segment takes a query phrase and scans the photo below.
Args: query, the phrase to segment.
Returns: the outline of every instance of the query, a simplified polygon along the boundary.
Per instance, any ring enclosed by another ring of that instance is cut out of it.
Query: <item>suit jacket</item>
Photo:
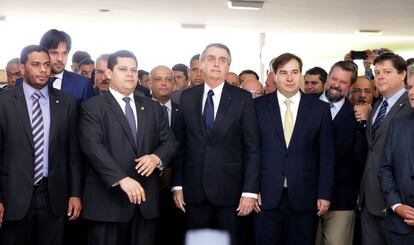
[[[392,205],[399,203],[414,207],[414,135],[414,113],[409,114],[393,120],[389,128],[387,137],[385,141],[384,150],[380,163],[378,172],[379,182],[385,201],[386,205],[389,210],[385,218],[385,223],[388,229],[396,233],[402,234],[406,234],[414,231],[413,227],[406,224],[403,219],[391,210]]]
[[[138,132],[138,145],[134,142],[134,138],[126,118],[121,108],[111,93],[102,95],[92,98],[81,105],[80,122],[80,136],[81,148],[87,159],[87,167],[85,177],[83,217],[91,220],[107,222],[126,222],[133,216],[136,205],[130,203],[127,196],[118,185],[114,186],[118,181],[126,177],[134,178],[141,184],[145,191],[146,201],[139,205],[142,216],[147,219],[157,217],[159,213],[159,200],[158,171],[154,171],[149,177],[141,176],[136,172],[134,159],[147,154],[155,154],[161,159],[162,163],[166,165],[174,155],[178,147],[178,143],[169,129],[167,119],[158,102],[148,98],[134,95],[137,112]]]
[[[198,203],[207,200],[214,205],[223,206],[231,206],[238,205],[242,192],[258,193],[259,153],[257,123],[255,117],[255,112],[251,94],[239,88],[234,87],[225,83],[223,89],[211,136],[207,137],[202,116],[202,109],[204,84],[187,89],[182,92],[180,104],[181,114],[179,136],[181,142],[182,156],[178,161],[177,167],[173,177],[174,186],[182,186],[186,203]]]
[[[0,200],[5,206],[5,220],[21,220],[28,212],[32,198],[34,167],[34,146],[30,119],[22,86],[5,92],[0,97],[0,147]],[[76,101],[74,97],[58,90],[50,87],[49,91],[50,109],[50,125],[48,167],[48,188],[51,210],[55,216],[66,216],[69,197],[81,197],[81,167],[80,154],[77,133],[77,111]]]
[[[255,99],[255,104],[260,138],[261,154],[260,191],[262,199],[262,208],[267,209],[276,209],[281,199],[285,175],[287,180],[289,198],[292,209],[298,211],[313,211],[317,209],[317,199],[331,200],[334,184],[334,171],[335,163],[331,113],[328,104],[311,95],[301,94],[296,120],[289,147],[286,146],[283,131],[283,126],[276,92]]]
[[[372,125],[374,113],[377,109],[381,102],[381,100],[377,101],[373,108],[373,112],[370,116],[367,125],[366,133],[368,145],[368,152],[365,167],[361,181],[361,184],[358,201],[359,207],[364,203],[369,212],[374,215],[384,217],[385,215],[384,210],[386,207],[383,196],[381,192],[378,180],[378,168],[382,153],[386,137],[390,123],[393,119],[409,113],[413,111],[409,105],[407,94],[405,92],[397,101],[386,115],[379,128],[376,133],[376,137],[373,141],[372,136]]]
[[[152,97],[150,89],[147,88],[139,84],[137,84],[137,86],[135,90],[135,92],[139,92],[143,94],[145,96],[150,98]]]
[[[71,94],[76,97],[76,98],[78,105],[82,102],[95,95],[93,90],[92,83],[89,79],[82,76],[78,74],[65,70],[63,74],[62,81],[61,90],[70,94]],[[23,81],[22,79],[18,79],[17,81],[16,79],[16,87],[22,85]]]
[[[359,179],[362,173],[361,164],[362,166],[366,158],[366,145],[365,128],[360,126],[355,119],[353,105],[345,98],[345,102],[332,122],[333,122],[334,147],[335,151],[335,179],[331,205],[330,206],[330,210],[353,210],[356,208],[356,204],[359,187]]]

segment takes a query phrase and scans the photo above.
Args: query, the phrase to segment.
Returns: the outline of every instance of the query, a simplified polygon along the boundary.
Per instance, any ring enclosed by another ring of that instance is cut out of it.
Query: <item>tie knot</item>
[[[388,102],[385,100],[384,99],[382,106],[386,107],[387,105],[388,107]]]
[[[211,97],[214,95],[214,91],[210,89],[208,92],[208,96]]]
[[[331,102],[329,103],[330,107],[330,108],[334,108],[336,106]]]
[[[42,95],[43,94],[39,91],[35,91],[34,93],[33,91],[32,97],[33,99],[38,100],[39,100]]]
[[[127,105],[128,103],[129,105],[131,98],[130,97],[124,97],[123,99]]]
[[[289,99],[286,99],[284,102],[284,104],[288,107],[290,107],[290,104],[293,102]]]

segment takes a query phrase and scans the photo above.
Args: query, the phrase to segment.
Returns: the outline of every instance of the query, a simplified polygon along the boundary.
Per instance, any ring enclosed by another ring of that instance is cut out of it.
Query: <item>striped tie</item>
[[[42,179],[43,175],[44,147],[44,126],[42,112],[40,106],[39,100],[42,95],[40,91],[35,91],[32,95],[32,129],[34,145],[35,152],[34,173],[34,183],[35,185]]]
[[[385,117],[388,104],[388,103],[385,99],[382,103],[382,104],[375,120],[372,126],[372,136],[374,140],[376,135],[376,134],[381,124],[381,123]]]

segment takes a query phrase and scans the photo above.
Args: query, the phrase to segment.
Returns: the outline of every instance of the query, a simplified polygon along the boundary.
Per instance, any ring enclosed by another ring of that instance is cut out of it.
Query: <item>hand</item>
[[[236,210],[237,212],[238,210],[238,216],[245,216],[249,215],[252,211],[257,201],[257,199],[249,197],[244,197],[243,195],[240,199],[239,205]]]
[[[3,218],[5,209],[3,203],[0,202],[0,228],[4,227],[3,226]]]
[[[366,50],[365,50],[367,55],[367,59],[363,60],[363,64],[365,69],[368,70],[370,70],[374,60],[377,56],[374,52],[368,49]]]
[[[129,177],[126,177],[118,182],[122,190],[127,194],[130,201],[132,203],[136,204],[140,204],[145,201],[145,194],[144,190],[140,184],[140,183],[133,179]]]
[[[79,197],[70,197],[69,200],[67,216],[69,217],[69,220],[76,220],[80,215],[82,207],[81,200]]]
[[[139,174],[140,174],[143,176],[145,175],[147,177],[152,174],[152,173],[161,161],[159,157],[154,154],[150,154],[152,155],[145,155],[137,159],[135,159],[135,161],[137,164],[135,167],[135,168]]]
[[[321,216],[328,211],[330,205],[330,201],[322,199],[318,199],[317,202],[318,213],[316,214],[319,216]]]
[[[183,190],[174,190],[173,193],[173,199],[176,206],[178,208],[184,212],[184,213],[186,212],[184,206],[186,205],[184,201]]]
[[[372,109],[371,105],[367,103],[363,104],[359,104],[354,106],[354,112],[355,118],[357,121],[368,120],[369,115]]]
[[[410,206],[406,205],[400,205],[396,207],[394,211],[396,213],[403,219],[405,223],[411,226],[414,226],[414,208]]]
[[[257,213],[259,213],[261,211],[260,207],[262,204],[261,200],[261,196],[260,193],[259,193],[257,201],[255,203],[253,210]]]
[[[347,53],[344,57],[344,61],[353,61],[350,53],[351,52]]]

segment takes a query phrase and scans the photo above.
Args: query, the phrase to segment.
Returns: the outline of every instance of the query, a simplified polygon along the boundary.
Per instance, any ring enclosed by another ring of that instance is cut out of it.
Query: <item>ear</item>
[[[22,74],[23,76],[25,72],[25,64],[20,64],[20,66],[19,67]]]

